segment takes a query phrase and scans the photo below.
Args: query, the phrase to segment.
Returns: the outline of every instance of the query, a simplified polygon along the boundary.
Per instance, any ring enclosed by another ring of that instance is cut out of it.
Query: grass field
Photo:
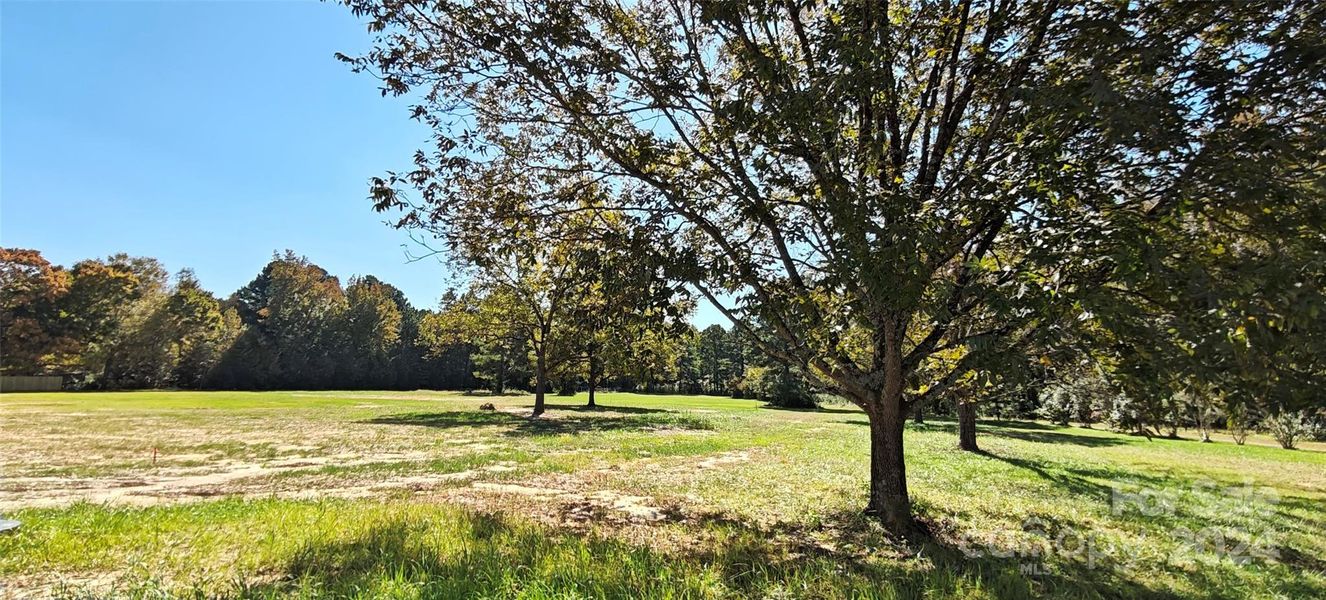
[[[527,420],[529,396],[490,398],[431,392],[136,393],[12,394],[0,396],[0,514],[23,521],[21,530],[0,536],[0,596],[84,596],[670,598],[750,597],[975,598],[1295,598],[1326,597],[1326,454],[1319,443],[1289,452],[1257,437],[1245,445],[1140,438],[1037,422],[981,422],[983,454],[959,453],[952,422],[907,426],[908,476],[917,511],[935,536],[928,544],[894,542],[858,512],[866,498],[867,432],[863,413],[843,406],[810,412],[765,409],[755,402],[722,398],[601,394],[599,410],[584,410],[580,398],[556,398],[547,419]]]

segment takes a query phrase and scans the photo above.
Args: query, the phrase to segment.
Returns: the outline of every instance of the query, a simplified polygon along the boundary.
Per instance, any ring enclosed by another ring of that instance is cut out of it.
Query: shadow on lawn
[[[882,584],[891,588],[892,596],[902,598],[963,597],[980,588],[996,598],[1030,598],[1047,596],[1163,599],[1178,596],[1151,588],[1107,564],[1043,557],[1014,547],[973,544],[931,522],[931,537],[924,542],[898,543],[869,516],[853,511],[826,515],[813,525],[792,523],[756,524],[715,513],[691,518],[705,530],[718,533],[719,543],[688,552],[687,559],[722,567],[725,579],[743,592],[758,596],[764,577],[777,581],[802,581],[807,574],[824,575],[832,596],[853,597],[852,590],[868,589],[879,595]]]
[[[1129,442],[1115,437],[1092,436],[1060,431],[1048,431],[1026,430],[1008,427],[988,428],[982,429],[978,424],[978,436],[982,434],[994,437],[999,437],[1051,444],[1067,444],[1090,447],[1103,447],[1123,445]]]
[[[547,410],[560,412],[565,411],[594,414],[599,413],[648,414],[654,414],[667,413],[676,414],[676,411],[665,409],[640,407],[610,406],[601,404],[591,407],[584,404],[560,404],[548,402],[545,406]],[[533,404],[527,406],[532,412]]]
[[[968,596],[978,589],[995,598],[1070,597],[1162,599],[1176,597],[1131,577],[1127,570],[1070,559],[1054,559],[1048,565],[1003,547],[977,555],[947,539],[905,546],[892,542],[872,520],[860,514],[835,514],[816,525],[756,525],[716,514],[691,517],[685,523],[701,537],[682,549],[664,552],[608,536],[582,534],[514,521],[497,515],[462,512],[443,521],[398,517],[348,539],[310,538],[287,560],[267,571],[269,583],[240,590],[240,597],[266,597],[311,591],[334,597],[396,595],[424,597],[591,597],[632,598],[728,596],[768,597],[794,590],[815,597],[892,597],[907,598]]]
[[[1277,498],[1260,509],[1269,512],[1263,517],[1237,495],[1219,495],[1222,487],[1233,491],[1229,494],[1238,494],[1243,483],[1231,481],[1196,480],[1178,475],[1154,475],[1096,467],[1069,467],[980,451],[980,455],[1032,472],[1053,485],[1071,494],[1106,503],[1111,519],[1142,536],[1183,540],[1185,535],[1205,536],[1196,538],[1217,545],[1210,548],[1203,546],[1202,553],[1230,552],[1231,559],[1261,558],[1260,553],[1269,550],[1277,561],[1299,569],[1317,572],[1326,571],[1326,560],[1285,544],[1283,533],[1290,532],[1310,538],[1320,535],[1322,521],[1306,516],[1314,507],[1311,500],[1292,496]],[[1240,518],[1239,511],[1250,511]],[[1153,498],[1164,498],[1158,504]]]
[[[460,411],[403,413],[378,417],[360,422],[381,425],[408,425],[447,429],[452,428],[503,425],[511,427],[502,434],[512,436],[527,436],[573,434],[604,431],[635,431],[665,428],[678,429],[707,430],[713,429],[713,424],[703,417],[655,409],[606,407],[560,406],[549,405],[550,409],[560,412],[568,411],[578,413],[574,416],[551,415],[535,418],[499,411]],[[628,413],[623,415],[615,415],[612,413]]]
[[[820,406],[815,408],[796,408],[775,406],[766,404],[759,407],[763,409],[790,412],[833,414],[854,414],[864,416],[864,412],[858,408],[854,407],[849,407],[841,408]]]
[[[1052,444],[1068,444],[1091,447],[1102,447],[1128,444],[1127,440],[1112,436],[1108,437],[1079,434],[1053,426],[1035,422],[1025,421],[982,420],[978,422],[978,443],[980,436],[1000,437]],[[916,423],[910,420],[904,425],[908,431],[920,431],[924,432],[941,431],[957,434],[957,423],[950,420],[928,420],[922,423]],[[865,419],[839,420],[837,423],[865,426],[869,424]]]

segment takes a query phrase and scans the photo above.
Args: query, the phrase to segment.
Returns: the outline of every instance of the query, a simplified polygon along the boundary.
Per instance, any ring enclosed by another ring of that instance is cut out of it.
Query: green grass
[[[927,544],[895,542],[859,512],[866,494],[867,428],[861,412],[840,406],[821,411],[773,411],[748,400],[602,393],[600,410],[584,410],[575,399],[555,398],[548,419],[531,421],[511,412],[530,406],[528,396],[487,397],[425,392],[190,393],[144,392],[107,394],[11,394],[0,397],[0,430],[25,433],[0,439],[0,510],[25,522],[22,530],[0,537],[0,588],[62,596],[386,597],[651,598],[1301,598],[1326,596],[1326,453],[1318,443],[1287,452],[1258,437],[1247,445],[1154,439],[1034,422],[982,421],[979,454],[958,452],[952,422],[910,423],[906,434],[909,482],[918,514],[935,535]],[[254,473],[197,490],[171,488],[171,494],[79,502],[80,495],[113,482],[177,484],[212,473],[247,468]],[[618,497],[657,509],[655,518],[624,511]],[[476,483],[520,486],[537,494],[493,493]],[[491,400],[499,411],[477,409]]]

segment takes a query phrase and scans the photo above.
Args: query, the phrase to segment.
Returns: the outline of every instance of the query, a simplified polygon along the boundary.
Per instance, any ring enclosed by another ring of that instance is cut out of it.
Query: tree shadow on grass
[[[974,454],[1003,462],[1015,467],[1032,472],[1042,479],[1073,495],[1089,497],[1098,500],[1110,501],[1112,486],[1095,482],[1068,469],[1053,470],[1045,468],[1041,462],[1012,456],[1003,456],[982,449]]]
[[[840,414],[847,414],[866,415],[863,411],[855,407],[848,407],[842,408],[830,407],[802,408],[783,407],[766,404],[759,407],[763,409],[779,411],[805,413]]]
[[[677,576],[685,572],[667,558],[647,550],[595,536],[576,536],[528,524],[515,524],[501,516],[459,512],[424,518],[397,517],[351,537],[341,539],[313,538],[304,542],[291,558],[274,569],[275,582],[243,589],[239,597],[263,598],[317,592],[311,595],[334,597],[387,597],[456,598],[483,597],[631,597],[698,596],[698,582]],[[683,594],[667,594],[675,589]]]
[[[1053,425],[1031,421],[1009,420],[983,420],[978,422],[978,434],[1036,442],[1054,444],[1068,444],[1091,447],[1106,447],[1128,444],[1127,440],[1114,436],[1101,436],[1087,435]]]
[[[1011,548],[970,548],[945,537],[906,546],[892,541],[868,516],[846,513],[831,515],[814,525],[790,524],[759,525],[718,514],[690,516],[685,522],[695,541],[664,552],[609,536],[575,533],[498,516],[456,510],[426,517],[395,516],[349,536],[314,536],[302,542],[291,557],[265,570],[265,583],[239,590],[239,597],[267,597],[308,592],[337,597],[394,595],[431,598],[521,596],[623,598],[701,597],[772,597],[794,590],[812,597],[959,597],[980,590],[995,598],[1070,597],[1166,599],[1176,597],[1132,577],[1128,571],[1071,559],[1042,561]]]
[[[590,409],[581,411],[575,416],[563,416],[532,418],[500,411],[460,411],[403,413],[378,417],[360,422],[378,425],[407,425],[445,429],[465,427],[498,426],[510,426],[501,434],[509,436],[539,436],[614,431],[641,431],[663,429],[712,430],[713,423],[700,416],[641,408],[641,413],[618,416],[594,414],[600,412],[618,412],[617,408],[600,410]]]
[[[1128,444],[1127,440],[1114,437],[1091,436],[1062,430],[1056,427],[1034,422],[1020,421],[983,421],[978,421],[977,436],[986,436],[1052,444],[1070,444],[1091,447],[1102,447]],[[938,431],[956,433],[957,427],[956,422],[945,420],[928,420],[922,423],[908,421],[905,425],[907,431],[932,432]],[[866,419],[835,421],[840,424],[869,425]]]
[[[612,413],[635,414],[659,414],[664,413],[679,414],[675,411],[666,409],[638,407],[616,406],[610,406],[599,403],[592,407],[582,404],[569,404],[545,403],[546,409],[552,411],[567,411],[581,413]],[[533,410],[533,403],[526,407]]]
[[[920,423],[910,420],[905,423],[905,430],[919,432],[943,432],[956,433],[957,429],[957,424],[955,421],[937,420],[930,419]]]
[[[1104,437],[1092,436],[1060,431],[1027,431],[1018,429],[1002,428],[987,428],[983,430],[978,425],[978,435],[982,434],[994,437],[1015,439],[1025,441],[1052,444],[1068,444],[1089,447],[1108,447],[1128,444],[1126,440],[1113,437]]]
[[[1259,501],[1238,497],[1242,484],[1234,481],[1215,481],[1175,475],[1163,475],[1096,467],[1067,466],[1049,469],[1041,462],[983,452],[979,454],[1034,473],[1054,486],[1071,494],[1104,503],[1109,507],[1109,518],[1141,535],[1182,540],[1187,535],[1198,541],[1199,552],[1229,560],[1262,560],[1266,551],[1276,560],[1298,569],[1319,572],[1326,571],[1326,561],[1314,554],[1286,544],[1280,533],[1293,532],[1310,539],[1320,535],[1322,520],[1296,513],[1315,511],[1312,500],[1292,496]],[[1267,502],[1261,509],[1269,512],[1259,514],[1250,502]],[[1249,512],[1239,520],[1240,510]],[[1202,544],[1215,543],[1211,548]],[[1221,517],[1236,517],[1231,521]]]

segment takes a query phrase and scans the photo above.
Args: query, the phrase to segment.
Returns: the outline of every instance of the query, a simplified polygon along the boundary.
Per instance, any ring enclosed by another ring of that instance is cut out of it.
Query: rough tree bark
[[[877,341],[877,351],[882,359],[883,385],[880,394],[863,402],[869,417],[871,446],[870,494],[866,512],[880,520],[888,530],[896,534],[908,536],[919,532],[912,518],[903,451],[903,427],[906,416],[903,394],[903,373],[900,338],[896,327],[886,324]]]
[[[591,347],[588,353],[588,374],[587,378],[588,394],[588,398],[587,407],[596,407],[595,394],[599,376],[598,372],[597,355],[595,348]]]
[[[545,396],[547,388],[547,350],[546,343],[548,331],[546,327],[542,333],[542,342],[535,345],[536,362],[535,385],[535,404],[532,416],[538,416],[544,413],[545,409]]]
[[[958,402],[957,409],[959,420],[959,446],[962,450],[974,452],[980,452],[976,440],[976,403],[972,402]]]
[[[871,482],[867,513],[881,520],[889,531],[907,534],[915,529],[912,518],[903,457],[903,418],[900,403],[881,398],[875,411],[870,414],[871,460]]]

